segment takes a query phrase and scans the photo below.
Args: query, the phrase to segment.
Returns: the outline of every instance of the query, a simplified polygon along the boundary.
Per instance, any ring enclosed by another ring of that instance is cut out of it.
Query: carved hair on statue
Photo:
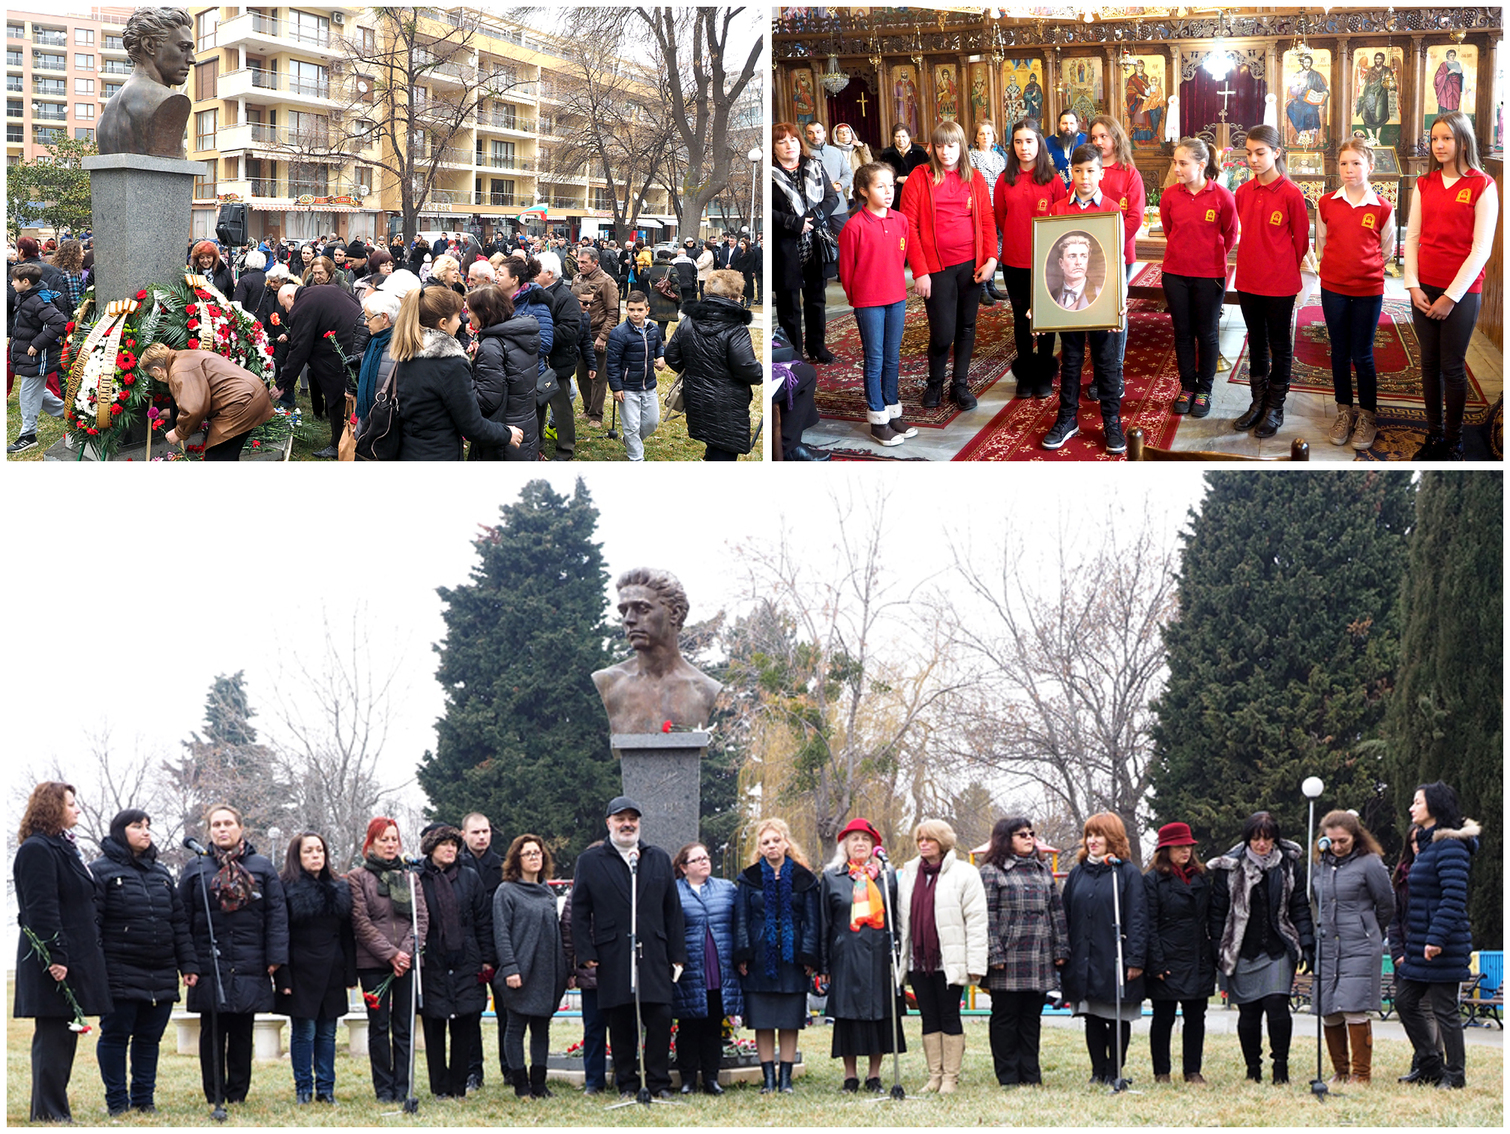
[[[651,589],[666,604],[673,629],[679,632],[683,627],[690,607],[685,591],[677,578],[668,571],[638,566],[621,574],[616,582],[616,590],[620,592],[628,586],[639,586]]]
[[[151,57],[161,45],[162,40],[173,33],[176,28],[182,27],[192,32],[194,23],[188,11],[180,8],[150,7],[136,9],[127,21],[123,35],[123,46],[133,63],[139,63]]]

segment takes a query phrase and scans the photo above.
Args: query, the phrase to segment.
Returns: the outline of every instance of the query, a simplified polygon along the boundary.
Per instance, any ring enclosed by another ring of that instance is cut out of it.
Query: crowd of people
[[[1120,213],[1126,244],[1121,258],[1130,281],[1145,215],[1145,190],[1128,135],[1114,117],[1099,114],[1084,125],[1067,109],[1049,138],[1032,116],[1011,123],[1003,147],[990,120],[978,121],[970,147],[960,123],[945,118],[922,146],[903,125],[875,157],[849,125],[777,123],[773,129],[773,274],[779,323],[794,353],[821,367],[836,361],[825,340],[826,288],[836,277],[854,313],[861,342],[867,419],[875,442],[891,448],[917,433],[903,418],[898,378],[908,280],[926,307],[928,378],[920,402],[930,409],[947,397],[962,411],[975,408],[969,369],[980,309],[1008,300],[1013,314],[1015,398],[1047,399],[1058,382],[1059,412],[1039,444],[1054,451],[1076,435],[1084,355],[1092,356],[1088,399],[1100,404],[1105,451],[1126,452],[1121,416],[1128,326],[1126,305],[1111,314],[1119,328],[1060,332],[1057,359],[1054,333],[1031,333],[1034,272],[1052,278],[1048,263],[1032,265],[1034,217]],[[1235,288],[1248,335],[1252,404],[1232,425],[1262,440],[1281,429],[1293,366],[1293,317],[1304,268],[1319,271],[1321,303],[1330,341],[1336,413],[1328,440],[1365,451],[1377,438],[1377,377],[1373,348],[1397,226],[1390,206],[1368,183],[1375,162],[1371,143],[1355,134],[1337,148],[1341,187],[1318,202],[1314,257],[1305,195],[1288,174],[1277,129],[1257,124],[1246,132],[1247,179],[1233,193],[1219,182],[1217,157],[1203,140],[1183,137],[1174,147],[1171,177],[1158,202],[1165,247],[1161,279],[1173,332],[1181,388],[1169,412],[1199,418],[1210,415],[1229,254],[1236,248]],[[1461,110],[1439,113],[1430,129],[1428,172],[1416,180],[1404,233],[1404,275],[1418,339],[1428,437],[1414,458],[1461,460],[1467,348],[1478,315],[1485,267],[1497,234],[1497,193],[1479,158],[1472,122]],[[1052,298],[1068,311],[1090,307],[1100,286],[1087,278],[1085,252],[1058,259],[1063,291]]]
[[[213,1104],[245,1102],[251,1082],[254,1017],[270,1012],[290,1016],[290,1064],[297,1103],[335,1103],[335,1030],[359,984],[366,1007],[372,1092],[379,1103],[413,1099],[414,1022],[423,1027],[430,1094],[463,1099],[485,1084],[481,1021],[492,993],[503,1081],[519,1098],[546,1099],[551,1023],[568,987],[580,990],[585,1093],[670,1097],[673,1040],[681,1093],[724,1094],[719,1078],[725,1024],[754,1030],[765,1094],[792,1093],[798,1032],[810,1024],[809,992],[823,994],[844,1093],[882,1092],[882,1058],[903,1051],[904,984],[915,997],[928,1076],[923,1092],[958,1090],[966,1049],[960,1001],[970,985],[990,992],[989,1042],[996,1081],[1005,1088],[1043,1083],[1040,1021],[1046,1002],[1062,999],[1083,1022],[1092,1083],[1122,1085],[1133,1022],[1152,1001],[1150,1055],[1155,1082],[1171,1081],[1174,1016],[1183,1015],[1183,1081],[1202,1086],[1205,1011],[1219,976],[1232,1006],[1248,1080],[1264,1081],[1263,1034],[1267,1026],[1273,1084],[1289,1082],[1291,988],[1297,971],[1309,971],[1337,1082],[1369,1083],[1373,1075],[1371,1015],[1381,1009],[1381,959],[1394,957],[1394,1002],[1416,1055],[1402,1082],[1462,1089],[1467,1070],[1456,1010],[1459,983],[1469,977],[1468,875],[1480,832],[1444,782],[1422,784],[1413,797],[1406,850],[1391,874],[1377,842],[1350,811],[1334,810],[1321,819],[1312,867],[1267,810],[1250,815],[1235,846],[1203,864],[1187,823],[1165,823],[1146,873],[1118,815],[1090,816],[1062,888],[1028,816],[996,821],[979,868],[957,852],[955,831],[941,819],[917,824],[905,866],[893,868],[876,826],[857,817],[838,832],[831,861],[816,867],[778,817],[754,823],[752,860],[732,881],[712,877],[709,847],[694,842],[671,854],[641,839],[641,804],[623,795],[606,804],[604,837],[582,852],[559,913],[549,838],[519,833],[500,857],[485,814],[425,826],[413,860],[392,817],[372,818],[353,866],[343,875],[325,837],[306,830],[289,839],[280,868],[253,845],[237,808],[217,803],[203,817],[208,841],[175,879],[158,860],[149,814],[129,808],[113,818],[97,859],[86,866],[73,834],[81,812],[73,786],[49,781],[34,788],[21,823],[13,872],[20,929],[14,1015],[33,1019],[31,1119],[71,1120],[68,1089],[78,1037],[88,1017],[100,1018],[97,1058],[109,1115],[154,1110],[159,1043],[184,983],[189,1011],[199,1014],[203,1094]]]
[[[206,397],[166,435],[174,445],[204,425],[210,430],[205,459],[236,460],[250,434],[280,407],[292,409],[304,382],[311,412],[329,424],[330,440],[314,457],[349,459],[374,403],[388,385],[403,443],[385,450],[385,459],[418,460],[544,460],[550,437],[555,461],[576,457],[578,391],[589,427],[602,431],[609,396],[628,460],[639,461],[660,420],[659,375],[669,368],[680,372],[688,436],[704,443],[707,460],[734,460],[753,449],[749,405],[763,377],[749,331],[759,294],[763,248],[740,234],[653,252],[642,242],[516,234],[482,242],[467,232],[383,244],[331,235],[312,241],[260,241],[232,251],[213,240],[194,241],[186,250],[186,267],[263,324],[274,350],[273,403],[257,377],[207,351],[174,351],[161,344],[145,345],[154,377],[213,371],[223,380],[194,387]],[[64,414],[58,367],[65,330],[92,272],[91,235],[78,240],[20,240],[13,250],[8,300],[9,376],[22,380],[20,432],[7,451],[15,454],[36,446],[38,414]]]

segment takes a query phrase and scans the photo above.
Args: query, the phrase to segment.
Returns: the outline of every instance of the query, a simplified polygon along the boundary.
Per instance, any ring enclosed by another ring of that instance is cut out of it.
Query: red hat
[[[1198,842],[1193,837],[1188,824],[1181,822],[1172,822],[1160,828],[1158,834],[1157,849],[1166,847],[1193,846]]]
[[[878,830],[866,820],[862,818],[855,818],[843,829],[836,835],[836,841],[841,842],[851,833],[865,833],[879,846],[883,841]]]

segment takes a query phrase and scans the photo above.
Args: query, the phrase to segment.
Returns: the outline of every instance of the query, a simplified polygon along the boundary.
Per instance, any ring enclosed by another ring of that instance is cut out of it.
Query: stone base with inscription
[[[672,855],[684,845],[699,840],[700,804],[700,766],[711,735],[705,731],[611,735],[611,746],[621,761],[623,793],[639,802],[643,808],[641,836],[644,841],[659,847]]]
[[[207,163],[139,154],[116,153],[85,158],[81,164],[90,175],[95,262],[92,279],[99,310],[111,301],[129,299],[149,283],[165,283],[181,278],[185,271],[192,229],[193,186],[196,177],[206,176]]]

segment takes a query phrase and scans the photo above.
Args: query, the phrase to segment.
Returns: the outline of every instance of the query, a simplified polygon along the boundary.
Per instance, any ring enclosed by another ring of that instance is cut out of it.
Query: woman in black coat
[[[101,1017],[96,1056],[105,1090],[107,1110],[113,1117],[134,1108],[152,1113],[161,1037],[179,998],[179,973],[192,988],[200,971],[186,913],[170,872],[158,862],[147,812],[130,808],[117,814],[101,844],[102,856],[89,865],[103,895],[101,932],[114,1010]],[[128,1047],[132,1075],[128,1092],[127,1077]]]
[[[430,1089],[435,1098],[465,1097],[472,1057],[471,1045],[477,1022],[487,1005],[487,990],[495,960],[490,906],[478,872],[460,867],[459,857],[465,846],[459,829],[436,822],[421,832],[421,850],[426,860],[420,878],[429,919],[421,960],[422,1015]],[[450,1056],[447,1060],[447,1028],[450,1033]]]
[[[498,447],[474,440],[468,455],[469,460],[537,461],[540,449],[535,397],[539,354],[539,323],[530,315],[517,313],[505,289],[492,285],[471,291],[466,300],[478,349],[472,360],[473,383],[480,412],[491,421],[519,428],[524,436],[519,445]]]
[[[72,1121],[67,1091],[79,1033],[88,1027],[82,1017],[112,1012],[112,1005],[99,933],[99,886],[79,855],[72,832],[80,814],[73,785],[46,781],[33,789],[20,825],[14,869],[18,939],[14,1017],[35,1019],[31,1053],[31,1121]],[[70,1003],[64,988],[71,991],[77,1009]],[[42,943],[39,950],[30,936]]]
[[[755,292],[754,280],[755,274],[762,269],[762,256],[752,248],[750,241],[746,238],[741,238],[737,250],[730,260],[729,268],[741,274],[743,278],[743,287],[741,293],[741,305],[748,308],[754,300]]]
[[[211,851],[186,865],[179,882],[180,896],[190,921],[197,955],[203,959],[204,978],[189,990],[187,1008],[201,1014],[200,1049],[202,1083],[208,1102],[244,1102],[250,1085],[255,1014],[274,1011],[275,999],[271,975],[289,959],[288,912],[281,882],[272,863],[245,840],[241,813],[222,803],[206,812]],[[217,983],[224,989],[224,1005],[218,1004]],[[223,1096],[217,1098],[217,1079],[223,1087]],[[211,924],[218,953],[211,947]]]
[[[1176,822],[1161,826],[1153,862],[1144,877],[1148,911],[1148,939],[1146,986],[1153,1010],[1150,1045],[1155,1082],[1169,1082],[1171,1069],[1170,1043],[1177,1006],[1183,1011],[1183,1074],[1186,1082],[1200,1085],[1206,1082],[1201,1074],[1207,1002],[1215,985],[1215,959],[1209,935],[1210,878],[1195,851],[1196,843],[1187,824]]]
[[[275,973],[275,982],[279,993],[277,1011],[291,1017],[289,1050],[298,1103],[334,1103],[335,1041],[337,1022],[348,1011],[348,989],[358,984],[352,921],[352,897],[348,882],[332,873],[325,839],[312,831],[294,835],[288,846],[281,878],[288,911],[290,961]]]
[[[1313,924],[1301,860],[1301,847],[1280,837],[1276,820],[1266,810],[1251,815],[1244,824],[1241,844],[1206,865],[1213,875],[1209,922],[1218,968],[1226,974],[1229,1002],[1239,1006],[1238,1034],[1250,1081],[1262,1082],[1262,1026],[1267,1017],[1275,1085],[1288,1083],[1288,1060],[1292,1026],[1288,1000],[1297,966],[1314,958]]]
[[[682,373],[688,436],[706,444],[705,461],[733,461],[753,448],[749,411],[753,388],[763,383],[763,368],[755,354],[749,328],[753,315],[738,304],[741,282],[737,273],[728,269],[711,272],[706,284],[704,301],[687,303],[677,329],[665,349],[666,364]]]
[[[1123,1078],[1117,1055],[1125,1062],[1132,1021],[1140,1017],[1144,993],[1142,977],[1148,941],[1148,925],[1144,883],[1132,855],[1122,819],[1112,812],[1097,813],[1085,821],[1082,846],[1062,892],[1069,934],[1070,956],[1063,969],[1063,993],[1076,1015],[1085,1017],[1087,1049],[1092,1063],[1092,1083],[1114,1084]],[[1120,914],[1122,981],[1118,989],[1118,916]],[[1120,1039],[1112,1031],[1120,1028]]]
[[[819,252],[815,231],[838,206],[840,199],[819,158],[810,156],[796,125],[780,122],[773,127],[773,163],[772,222],[775,235],[772,289],[776,297],[777,320],[800,357],[804,353],[816,363],[826,364],[836,361],[825,345],[825,264]]]

